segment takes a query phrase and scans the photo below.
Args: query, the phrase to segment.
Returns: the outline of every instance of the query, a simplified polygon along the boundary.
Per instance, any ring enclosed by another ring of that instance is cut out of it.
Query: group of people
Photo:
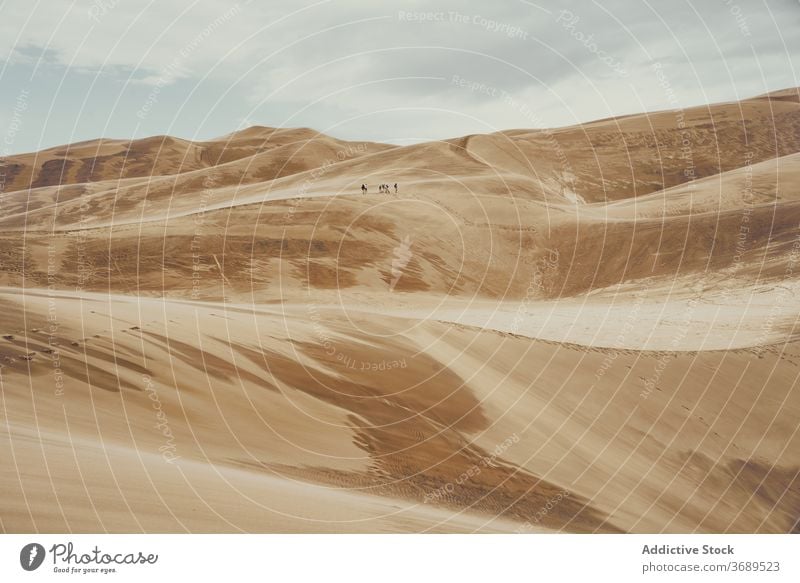
[[[389,194],[391,188],[389,184],[379,184],[379,193],[385,194]],[[361,188],[362,194],[366,195],[368,191],[368,188],[366,184],[362,184]],[[399,191],[397,182],[393,186],[395,195]]]

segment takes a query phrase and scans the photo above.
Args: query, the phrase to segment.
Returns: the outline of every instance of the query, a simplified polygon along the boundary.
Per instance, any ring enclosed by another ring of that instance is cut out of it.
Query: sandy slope
[[[251,128],[203,144],[161,137],[131,143],[104,139],[17,157],[0,206],[0,370],[3,416],[0,524],[5,531],[511,531],[796,532],[800,516],[798,287],[800,206],[800,106],[795,89],[734,103],[610,119],[558,130],[518,130],[404,147],[337,141],[312,131]],[[399,194],[376,194],[378,182],[400,183]]]

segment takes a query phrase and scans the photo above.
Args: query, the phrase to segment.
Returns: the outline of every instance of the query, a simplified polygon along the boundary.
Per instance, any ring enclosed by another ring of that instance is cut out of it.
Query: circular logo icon
[[[45,550],[43,546],[37,543],[29,543],[23,547],[20,553],[20,563],[23,569],[27,571],[33,571],[40,567],[45,558]]]

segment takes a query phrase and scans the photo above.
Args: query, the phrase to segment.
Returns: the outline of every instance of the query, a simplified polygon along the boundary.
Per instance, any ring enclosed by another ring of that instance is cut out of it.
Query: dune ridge
[[[308,129],[250,127],[203,143],[162,136],[133,141],[101,139],[7,158],[7,184],[0,197],[0,374],[3,406],[0,529],[11,532],[800,532],[799,339],[800,243],[800,99],[796,88],[731,103],[627,116],[549,130],[520,129],[405,146],[339,140]],[[398,184],[399,192],[377,193],[378,183]]]

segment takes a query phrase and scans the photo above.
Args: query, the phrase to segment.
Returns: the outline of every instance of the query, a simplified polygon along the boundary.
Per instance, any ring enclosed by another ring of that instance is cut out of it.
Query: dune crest
[[[732,103],[620,117],[552,130],[520,129],[406,146],[338,140],[310,129],[250,127],[204,143],[163,136],[130,141],[102,139],[9,157],[0,218],[0,370],[4,407],[1,527],[10,532],[536,532],[798,532],[800,517],[800,398],[795,388],[800,361],[800,196],[800,99],[795,88]]]

